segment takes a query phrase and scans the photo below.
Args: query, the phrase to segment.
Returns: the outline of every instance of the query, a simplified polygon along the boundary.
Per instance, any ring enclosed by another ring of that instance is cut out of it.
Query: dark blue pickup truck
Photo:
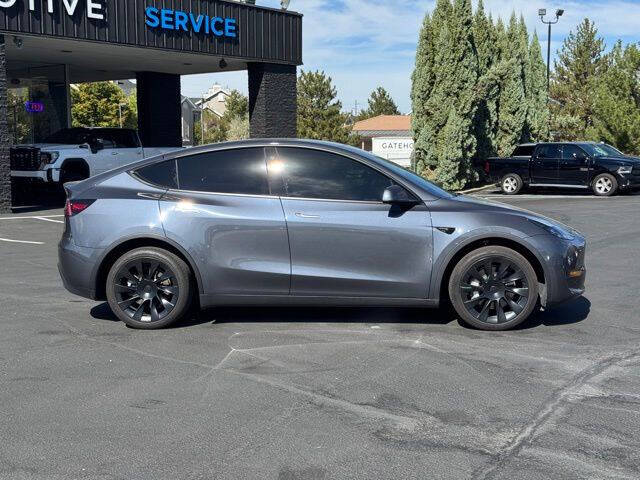
[[[591,142],[560,142],[556,143],[524,144],[517,147],[512,156],[507,158],[491,158],[486,161],[484,168],[489,177],[499,185],[505,194],[513,195],[519,193],[525,187],[553,187],[583,189],[592,189],[597,196],[611,196],[622,190],[640,189],[640,158],[627,156],[608,144]]]

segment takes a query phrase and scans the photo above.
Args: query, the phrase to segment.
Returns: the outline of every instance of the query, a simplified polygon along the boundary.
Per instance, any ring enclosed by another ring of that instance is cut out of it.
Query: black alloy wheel
[[[151,329],[164,327],[177,320],[187,312],[191,297],[190,272],[188,267],[180,258],[169,252],[155,248],[133,250],[122,256],[113,266],[107,280],[107,296],[111,308],[118,317],[131,327]]]
[[[538,297],[538,285],[535,273],[527,260],[516,252],[504,247],[485,247],[469,254],[454,268],[449,287],[452,302],[456,310],[465,322],[482,329],[493,330],[501,330],[512,328],[526,319],[536,305]]]

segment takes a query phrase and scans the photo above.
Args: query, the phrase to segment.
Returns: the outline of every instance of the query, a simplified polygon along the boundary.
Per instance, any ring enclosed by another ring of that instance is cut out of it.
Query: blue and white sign
[[[145,9],[145,21],[146,25],[152,28],[159,28],[165,30],[192,32],[199,34],[213,35],[217,37],[237,38],[237,21],[233,18],[211,17],[201,14],[196,15],[179,10],[165,9],[160,9],[150,6]]]

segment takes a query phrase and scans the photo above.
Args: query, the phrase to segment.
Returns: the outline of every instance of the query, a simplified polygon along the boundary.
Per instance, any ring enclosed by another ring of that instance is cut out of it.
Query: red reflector
[[[488,161],[486,162],[485,163],[484,169],[487,174],[490,173],[490,164]]]
[[[80,213],[88,208],[95,200],[67,200],[65,207],[65,216],[70,217]]]

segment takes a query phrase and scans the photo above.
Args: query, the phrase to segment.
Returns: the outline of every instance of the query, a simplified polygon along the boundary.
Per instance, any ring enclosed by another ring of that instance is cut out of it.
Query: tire
[[[509,173],[502,178],[501,183],[501,189],[504,194],[509,195],[515,195],[519,193],[522,189],[524,185],[522,178],[518,175],[513,173]]]
[[[496,331],[512,329],[526,320],[533,311],[538,301],[539,287],[535,271],[526,258],[514,250],[500,246],[486,246],[470,252],[457,263],[450,276],[448,288],[451,303],[463,322],[478,329]],[[486,275],[490,269],[491,275]]]
[[[592,189],[596,196],[611,196],[615,195],[618,190],[618,183],[616,179],[613,175],[607,173],[603,173],[595,177],[592,184]]]
[[[61,167],[59,182],[61,186],[62,185],[67,182],[80,181],[89,178],[89,167],[81,161],[76,161],[74,160]]]
[[[154,247],[137,248],[124,254],[113,264],[106,281],[106,292],[109,305],[116,316],[130,327],[140,329],[157,329],[166,327],[180,320],[188,313],[191,302],[193,285],[191,271],[185,262],[173,253]]]

